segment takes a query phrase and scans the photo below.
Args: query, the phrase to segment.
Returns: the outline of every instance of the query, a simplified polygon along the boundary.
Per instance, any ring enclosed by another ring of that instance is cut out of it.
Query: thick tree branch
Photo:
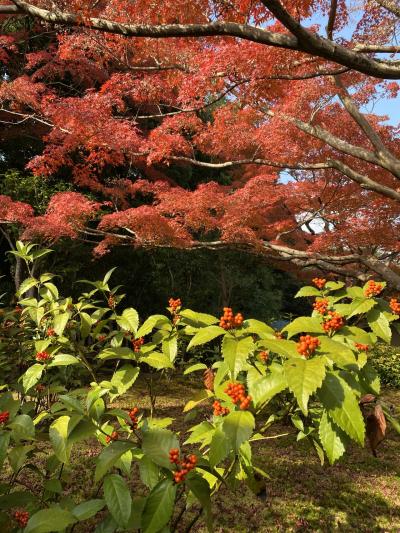
[[[376,151],[377,156],[384,167],[389,170],[398,178],[400,178],[400,162],[387,148],[378,134],[368,121],[363,113],[362,114],[354,101],[338,76],[334,76],[335,83],[339,90],[338,95],[345,108],[370,141]]]
[[[13,4],[18,7],[20,11],[47,22],[66,26],[83,27],[105,32],[131,37],[149,37],[154,38],[228,36],[247,40],[265,45],[303,52],[329,60],[374,77],[389,79],[400,79],[400,66],[389,62],[382,62],[345,47],[331,40],[319,36],[305,29],[286,12],[277,0],[263,0],[264,5],[289,29],[293,35],[289,35],[270,31],[257,27],[230,22],[214,22],[203,24],[172,24],[160,25],[138,24],[125,24],[105,19],[95,18],[83,20],[74,14],[58,11],[52,11],[36,7],[22,0],[12,0]],[[15,10],[10,10],[10,14],[15,14]]]

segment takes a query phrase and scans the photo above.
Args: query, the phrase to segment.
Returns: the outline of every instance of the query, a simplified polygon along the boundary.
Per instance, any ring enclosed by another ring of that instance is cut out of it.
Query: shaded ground
[[[234,492],[223,489],[214,501],[215,531],[219,533],[238,532],[289,532],[302,531],[325,532],[335,531],[346,532],[400,532],[400,437],[392,431],[389,436],[380,446],[378,459],[374,458],[368,449],[352,448],[346,456],[334,466],[321,466],[315,453],[304,444],[295,442],[292,436],[266,441],[253,447],[253,457],[257,457],[257,464],[270,474],[263,497],[257,497],[242,485]],[[91,445],[86,443],[73,450],[70,493],[74,498],[94,496],[93,477],[95,457],[101,449],[97,444]],[[156,409],[158,417],[182,418],[182,407],[197,389],[194,383],[184,377],[160,385]],[[142,380],[135,388],[134,392],[121,399],[117,406],[127,408],[137,404],[141,409],[149,409],[149,403],[145,385]],[[385,391],[386,400],[400,410],[400,391]],[[87,524],[74,529],[74,533],[89,533],[95,529]],[[275,426],[270,429],[270,435],[287,432],[289,427]],[[141,491],[140,482],[133,478],[132,485],[134,492]],[[204,524],[199,522],[192,531],[205,532]],[[204,415],[200,414],[189,426],[199,422]],[[178,431],[184,429],[174,422],[172,428]]]

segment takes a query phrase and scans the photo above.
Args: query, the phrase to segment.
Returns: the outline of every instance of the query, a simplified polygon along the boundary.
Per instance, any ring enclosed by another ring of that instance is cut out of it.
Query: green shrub
[[[378,344],[371,353],[371,360],[380,377],[381,382],[386,385],[391,387],[400,388],[400,346],[393,347],[382,344]]]

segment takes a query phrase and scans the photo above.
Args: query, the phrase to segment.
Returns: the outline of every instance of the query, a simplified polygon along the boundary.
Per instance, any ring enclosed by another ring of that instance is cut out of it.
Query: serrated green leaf
[[[26,372],[23,374],[22,379],[23,387],[25,392],[29,391],[30,389],[38,383],[42,375],[43,369],[44,369],[44,365],[37,363],[28,368]]]
[[[193,365],[192,365],[186,369],[185,368],[184,375],[186,375],[193,372],[201,370],[205,370],[209,367],[203,363],[197,363]]]
[[[117,394],[110,394],[110,401],[112,401],[117,397],[123,394],[129,390],[135,382],[140,372],[139,367],[134,367],[130,364],[126,364],[116,370],[113,375],[111,379],[111,383],[117,390]]]
[[[95,482],[98,482],[114,465],[123,454],[135,447],[134,443],[120,441],[116,441],[110,443],[107,447],[106,446],[98,457],[96,461],[95,478]]]
[[[169,320],[166,316],[162,315],[152,315],[144,322],[137,332],[136,337],[138,338],[143,337],[151,332],[155,328],[166,328],[170,331],[173,329]]]
[[[201,345],[211,341],[219,336],[223,335],[227,332],[219,326],[212,325],[201,329],[192,338],[187,348],[188,351],[195,346]]]
[[[144,356],[140,358],[140,362],[145,363],[154,368],[158,369],[171,368],[175,368],[170,360],[165,354],[157,352],[153,352],[148,355]]]
[[[365,434],[365,426],[362,414],[356,396],[346,382],[335,373],[329,372],[326,376],[322,386],[317,393],[330,418],[350,437],[363,446]]]
[[[141,525],[143,533],[155,533],[160,532],[169,521],[173,512],[176,493],[176,485],[169,479],[164,479],[155,486],[147,498],[142,515]]]
[[[348,347],[343,344],[332,339],[328,337],[319,337],[320,342],[319,353],[324,354],[336,364],[340,368],[357,370],[358,365],[354,354],[352,350]]]
[[[329,460],[330,464],[332,464],[338,459],[342,456],[345,451],[344,444],[341,437],[341,431],[336,427],[334,423],[330,421],[326,412],[324,411],[320,421],[319,430],[319,437],[321,441],[322,446]]]
[[[105,504],[106,503],[104,499],[93,499],[82,503],[76,506],[72,509],[72,513],[78,521],[86,520],[96,515],[100,511],[104,508]]]
[[[326,374],[325,368],[326,362],[325,358],[321,357],[315,357],[311,359],[292,358],[284,362],[284,370],[289,388],[296,397],[299,407],[306,416],[308,413],[308,401],[310,396],[316,392],[321,386]]]
[[[23,533],[42,533],[57,532],[65,530],[68,527],[72,525],[77,521],[74,515],[69,511],[56,506],[51,508],[43,509],[31,516]]]
[[[387,343],[390,344],[392,335],[390,324],[388,320],[383,311],[378,308],[374,308],[369,311],[367,315],[367,319],[370,327],[375,334],[382,339]]]
[[[209,463],[211,468],[213,468],[226,458],[229,453],[231,448],[231,444],[230,440],[226,434],[218,427],[214,432],[210,443],[209,456]]]
[[[250,369],[247,376],[248,378],[248,390],[253,400],[254,405],[257,407],[268,401],[288,387],[287,380],[282,367],[277,365],[271,365],[270,373],[265,376],[260,376],[259,372],[255,369]]]
[[[319,296],[321,295],[321,291],[314,287],[310,286],[304,286],[295,294],[295,298],[304,297],[315,296]]]
[[[122,527],[126,528],[130,519],[132,502],[130,491],[126,483],[122,477],[116,474],[111,474],[106,476],[103,483],[104,497],[108,508],[114,520]]]
[[[149,457],[152,461],[158,465],[168,469],[172,468],[169,458],[169,451],[173,448],[179,448],[179,442],[175,434],[171,430],[157,428],[153,428],[143,432],[142,450],[144,454]]]
[[[350,318],[359,314],[367,313],[369,311],[376,305],[376,300],[369,298],[362,297],[364,298],[355,298],[350,305],[349,309],[348,318]]]
[[[320,318],[316,317],[299,317],[294,320],[281,330],[288,332],[288,338],[300,333],[325,333],[322,327]]]
[[[234,411],[225,416],[222,426],[222,430],[229,440],[232,447],[236,453],[242,444],[251,437],[253,431],[255,426],[255,422],[253,414],[248,411]]]
[[[247,359],[250,353],[254,348],[254,343],[252,337],[245,337],[244,339],[238,340],[235,338],[227,335],[223,338],[222,345],[222,355],[230,371],[231,379],[235,380],[237,375],[245,368]]]

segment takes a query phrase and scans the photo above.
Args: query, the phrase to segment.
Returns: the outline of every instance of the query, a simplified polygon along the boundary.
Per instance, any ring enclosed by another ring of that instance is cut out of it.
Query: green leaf
[[[263,322],[255,319],[248,319],[244,321],[242,328],[246,333],[256,334],[261,338],[269,338],[274,336],[274,329]]]
[[[17,416],[10,425],[13,429],[13,437],[15,441],[26,440],[32,440],[35,436],[35,429],[33,421],[30,416],[24,414],[20,414],[22,415]]]
[[[212,523],[211,502],[211,495],[209,483],[202,477],[199,474],[193,473],[186,478],[186,485],[194,495],[199,502],[205,513],[207,525],[209,531],[213,531]]]
[[[26,527],[23,533],[45,533],[62,531],[76,522],[75,516],[69,511],[56,507],[51,507],[53,508],[44,509],[37,512],[30,518]]]
[[[350,318],[356,315],[366,313],[372,309],[376,305],[376,301],[373,299],[363,297],[365,298],[355,298],[350,305],[349,309],[348,318]]]
[[[314,287],[310,286],[306,286],[304,287],[303,287],[296,293],[295,298],[304,297],[315,296],[319,296],[321,295],[321,291]]]
[[[104,497],[108,508],[114,520],[122,527],[127,527],[131,513],[132,500],[129,488],[124,480],[121,476],[115,474],[111,474],[106,476],[103,483]]]
[[[320,343],[319,352],[326,355],[330,359],[338,366],[341,368],[353,370],[357,370],[358,365],[354,354],[352,350],[347,346],[328,337],[319,337]]]
[[[236,379],[237,375],[245,368],[247,359],[250,353],[254,348],[254,343],[252,337],[246,337],[238,341],[236,338],[226,335],[224,336],[222,343],[222,354],[231,374],[231,379]]]
[[[235,411],[228,414],[224,419],[222,429],[230,441],[232,447],[237,453],[242,443],[250,438],[255,426],[254,416],[248,411]]]
[[[129,390],[132,386],[136,380],[138,376],[140,371],[138,367],[134,367],[130,364],[126,364],[116,370],[111,379],[111,383],[117,390],[118,394],[110,394],[110,400],[111,402],[118,396],[123,394]]]
[[[380,395],[380,380],[378,375],[376,371],[370,362],[367,362],[360,371],[359,374],[360,382],[365,391],[376,395]]]
[[[76,357],[72,355],[68,354],[57,354],[52,361],[48,366],[49,367],[66,366],[77,364],[81,363],[80,362],[80,360]]]
[[[169,358],[165,354],[157,352],[153,352],[148,355],[144,356],[140,358],[140,362],[145,363],[154,368],[159,369],[170,368],[174,368],[174,367]]]
[[[121,316],[116,319],[117,324],[124,330],[136,334],[137,329],[139,324],[139,316],[136,310],[132,308],[128,308],[123,311]]]
[[[286,326],[281,330],[288,332],[288,338],[289,338],[299,333],[324,333],[321,323],[320,318],[316,317],[299,317],[294,320]]]
[[[318,392],[318,396],[327,411],[330,418],[350,437],[363,446],[365,434],[365,426],[363,418],[358,402],[357,398],[347,383],[335,373],[329,372]]]
[[[293,358],[284,362],[284,370],[289,388],[296,397],[299,407],[306,416],[308,413],[308,401],[310,396],[319,388],[320,388],[325,377],[325,370],[326,360],[322,357],[315,357],[311,359]]]
[[[186,369],[185,368],[184,375],[200,370],[204,370],[208,368],[204,363],[197,363],[193,365],[192,365]]]
[[[70,428],[71,418],[70,416],[61,416],[52,423],[49,429],[49,436],[56,456],[61,462],[68,463],[72,446],[72,443],[68,441],[68,436]]]
[[[321,441],[322,446],[329,460],[330,464],[332,464],[338,459],[342,456],[345,451],[344,444],[341,437],[341,433],[340,429],[336,427],[334,423],[330,421],[326,412],[324,411],[320,421],[319,430],[319,437]]]
[[[196,393],[193,398],[186,403],[184,407],[183,412],[185,412],[189,411],[195,407],[200,403],[204,401],[213,396],[213,394],[210,390],[204,389]]]
[[[211,341],[219,336],[223,335],[227,332],[219,326],[212,325],[207,327],[203,328],[195,334],[188,345],[187,350],[189,350],[195,346],[201,345]]]
[[[61,336],[63,333],[68,321],[70,317],[69,313],[67,311],[66,313],[62,313],[55,316],[53,320],[53,328],[58,336]]]
[[[210,467],[213,468],[219,463],[226,458],[229,453],[230,449],[230,442],[228,438],[223,431],[219,428],[217,428],[214,433],[211,440],[209,454],[209,459]]]
[[[160,470],[159,466],[154,463],[148,456],[144,456],[139,462],[139,467],[140,477],[143,483],[151,490],[159,481],[160,474]]]
[[[339,290],[339,289],[343,288],[345,284],[344,282],[339,282],[329,281],[325,284],[325,288],[330,290],[331,291]]]
[[[263,339],[257,343],[258,348],[266,349],[278,354],[284,357],[299,357],[299,353],[297,351],[297,346],[295,342],[290,340],[282,339]]]
[[[38,281],[37,279],[33,277],[29,277],[22,282],[17,292],[17,296],[20,297],[30,289],[38,285]]]
[[[288,384],[282,366],[278,365],[271,365],[271,372],[265,376],[260,376],[259,372],[255,369],[250,369],[248,373],[248,390],[256,407],[270,400],[277,394],[287,388]]]
[[[76,519],[80,521],[86,520],[96,515],[100,511],[104,508],[105,504],[106,503],[104,499],[93,499],[82,503],[76,506],[71,510]]]
[[[92,322],[92,320],[89,314],[84,312],[80,312],[80,319],[81,323],[80,328],[80,332],[82,339],[86,339],[88,337],[91,330]]]
[[[179,312],[181,319],[181,323],[187,324],[197,328],[215,324],[219,322],[218,318],[208,314],[200,313],[195,312],[189,309],[186,309]]]
[[[171,469],[171,464],[169,460],[169,452],[171,448],[179,448],[179,442],[175,434],[171,430],[156,428],[147,430],[143,434],[142,450],[144,454],[150,458],[153,462],[160,466]]]
[[[171,323],[167,317],[163,315],[152,315],[144,322],[137,332],[136,337],[138,338],[143,337],[151,332],[155,328],[162,329],[166,328],[170,331],[172,328]]]
[[[99,353],[97,357],[100,359],[108,360],[111,359],[123,359],[134,360],[136,359],[135,354],[132,349],[125,347],[107,347]]]
[[[389,322],[384,313],[380,309],[376,308],[368,312],[367,317],[368,322],[373,332],[387,343],[390,344],[391,340],[392,334]]]
[[[135,447],[134,443],[119,441],[115,441],[110,443],[107,447],[106,446],[98,457],[96,462],[95,477],[95,482],[98,482],[114,465],[123,454]]]
[[[7,455],[7,450],[9,445],[10,439],[10,434],[9,432],[5,433],[4,432],[0,433],[0,471],[2,467],[5,459]]]
[[[59,401],[63,403],[65,406],[73,411],[82,415],[84,414],[84,410],[82,405],[79,401],[79,400],[70,396],[66,395],[60,395],[59,397]]]
[[[42,364],[37,363],[28,368],[26,372],[22,375],[22,380],[24,392],[28,391],[38,383],[42,375],[44,367]]]
[[[159,532],[168,524],[173,512],[176,493],[176,485],[169,479],[164,479],[153,488],[147,499],[142,515],[141,525],[142,527],[143,533],[155,533]]]
[[[176,334],[175,336],[170,337],[162,342],[162,350],[164,355],[172,362],[174,361],[177,355],[178,351],[178,342]]]

